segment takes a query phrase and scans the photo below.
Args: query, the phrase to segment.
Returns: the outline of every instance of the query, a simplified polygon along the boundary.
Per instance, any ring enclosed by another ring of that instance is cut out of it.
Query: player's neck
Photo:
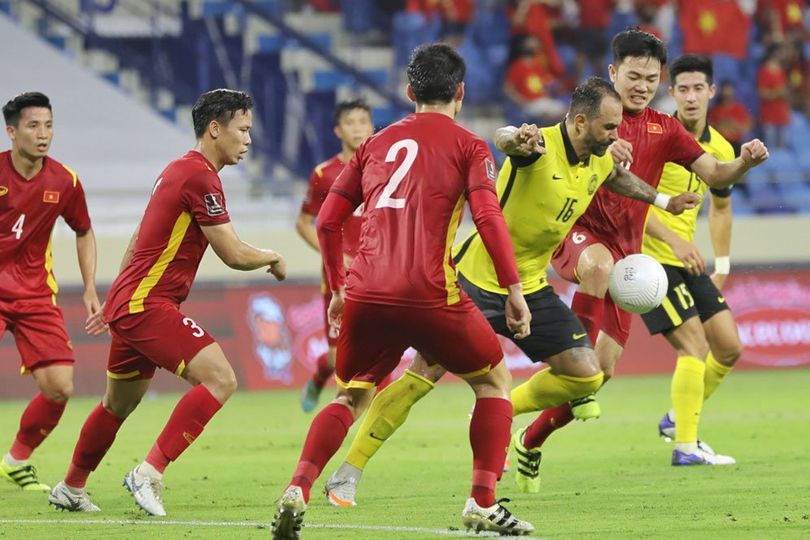
[[[350,148],[343,144],[342,149],[339,155],[339,158],[342,163],[346,164],[352,159],[355,154],[355,150]]]
[[[206,144],[205,138],[197,141],[194,150],[200,153],[215,167],[218,173],[225,165],[224,161],[218,154],[213,147],[213,144]]]
[[[22,155],[16,151],[11,151],[11,157],[12,163],[18,174],[27,180],[30,180],[40,172],[44,163],[44,157],[30,159]]]
[[[440,104],[428,104],[416,103],[415,113],[436,113],[443,114],[455,120],[456,110],[456,101],[451,101],[453,102]]]
[[[565,121],[563,125],[573,148],[580,162],[584,162],[591,154],[590,153],[581,140],[576,137],[575,129]]]
[[[687,121],[679,118],[684,126],[690,133],[693,137],[698,138],[703,135],[706,128],[707,122],[706,117],[703,117],[693,121]]]

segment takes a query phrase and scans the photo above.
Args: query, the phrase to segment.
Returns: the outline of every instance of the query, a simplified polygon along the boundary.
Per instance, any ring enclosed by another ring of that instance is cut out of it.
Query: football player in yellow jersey
[[[730,269],[729,259],[732,221],[731,188],[711,189],[711,204],[709,214],[709,227],[715,255],[714,274],[707,275],[704,259],[693,243],[698,207],[676,216],[660,212],[654,207],[649,211],[642,252],[652,256],[664,266],[669,280],[669,290],[661,306],[641,317],[652,334],[661,333],[677,351],[678,359],[671,386],[672,408],[659,423],[659,431],[662,436],[674,440],[676,445],[672,455],[672,465],[722,465],[735,463],[734,458],[715,454],[707,444],[698,441],[698,424],[703,403],[715,390],[732,368],[742,352],[742,346],[734,319],[720,291]],[[707,152],[720,161],[731,161],[735,157],[732,145],[707,123],[708,103],[715,93],[712,61],[706,56],[688,54],[680,57],[670,67],[670,93],[677,103],[677,118]],[[674,163],[666,163],[658,189],[663,193],[672,194],[688,190],[703,195],[709,188],[699,176]]]
[[[622,119],[622,108],[619,96],[608,82],[594,77],[575,89],[566,120],[560,124],[538,130],[536,126],[509,127],[498,130],[495,144],[510,157],[499,173],[496,189],[513,244],[524,294],[533,316],[530,336],[515,342],[533,362],[546,362],[548,366],[511,392],[514,415],[551,408],[588,395],[602,386],[603,374],[584,327],[548,284],[545,271],[554,251],[602,185],[620,194],[653,204],[659,192],[622,167],[615,165],[607,149],[617,137],[617,129]],[[326,483],[328,501],[337,506],[354,506],[357,485],[368,460],[405,420],[412,405],[429,392],[446,370],[418,354],[404,375],[376,396],[342,466]],[[495,331],[507,337],[512,336],[504,322],[506,291],[499,286],[492,263],[476,231],[453,251],[460,285],[482,311]],[[525,429],[513,436],[518,460],[517,481],[520,489],[527,492],[539,492],[540,451],[523,445]],[[670,198],[667,210],[676,213],[695,206],[701,198],[693,192]]]

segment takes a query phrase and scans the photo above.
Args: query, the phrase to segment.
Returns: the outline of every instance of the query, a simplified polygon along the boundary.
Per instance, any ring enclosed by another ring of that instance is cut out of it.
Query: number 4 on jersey
[[[404,139],[393,144],[390,148],[386,156],[385,162],[393,162],[395,161],[400,149],[404,148],[406,152],[405,158],[397,169],[393,173],[385,187],[374,209],[387,207],[398,209],[404,208],[405,204],[405,198],[393,198],[392,196],[411,168],[417,156],[418,150],[418,143],[411,139]]]
[[[23,212],[19,217],[10,230],[15,233],[17,241],[19,240],[23,233],[23,228],[26,215]]]

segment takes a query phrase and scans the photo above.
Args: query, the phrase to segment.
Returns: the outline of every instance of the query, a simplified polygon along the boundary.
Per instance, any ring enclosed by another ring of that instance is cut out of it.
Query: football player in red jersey
[[[49,98],[37,91],[17,95],[2,108],[12,149],[0,154],[0,337],[8,329],[13,335],[22,360],[22,373],[31,374],[39,390],[22,415],[20,428],[10,449],[0,462],[0,476],[27,491],[47,491],[51,488],[39,482],[34,467],[27,462],[32,453],[56,426],[73,391],[73,353],[61,310],[56,304],[57,284],[52,270],[51,235],[57,218],[61,215],[75,232],[79,264],[84,286],[83,301],[89,317],[100,310],[95,284],[96,246],[83,190],[76,173],[47,155],[53,138],[53,115]]]
[[[187,297],[202,257],[210,243],[218,257],[231,268],[247,271],[265,267],[279,280],[286,278],[285,260],[273,250],[258,249],[240,241],[231,223],[218,171],[241,160],[249,149],[253,101],[246,93],[221,88],[201,95],[191,112],[197,141],[195,148],[168,165],[155,182],[146,210],[125,254],[120,273],[112,285],[101,313],[88,318],[87,333],[100,334],[108,327],[113,337],[107,366],[107,389],[101,403],[91,412],[82,429],[66,477],[50,493],[49,500],[54,506],[72,511],[98,511],[84,489],[89,474],[94,471],[114,441],[118,429],[144,396],[158,366],[186,380],[194,386],[181,398],[145,460],[124,476],[124,486],[131,492],[137,505],[151,515],[166,515],[161,498],[163,471],[202,433],[204,427],[236,389],[236,377],[220,346],[204,328],[180,311],[180,305]]]
[[[341,142],[341,152],[316,167],[312,172],[306,197],[302,205],[296,224],[296,229],[300,236],[314,249],[320,252],[315,224],[316,217],[331,187],[344,167],[354,155],[357,149],[374,131],[370,107],[361,99],[337,102],[334,111],[334,133]],[[331,299],[331,292],[326,284],[325,277],[322,286],[324,297],[324,319],[329,350],[318,357],[315,372],[303,389],[301,400],[302,409],[306,412],[310,412],[315,408],[322,389],[334,372],[337,337],[337,331],[329,325],[326,310]],[[358,250],[362,220],[362,209],[358,209],[343,225],[344,257],[347,269]]]
[[[619,129],[620,139],[611,150],[616,161],[624,164],[639,177],[654,187],[658,185],[665,162],[676,163],[694,172],[711,187],[719,188],[735,183],[751,168],[768,159],[768,150],[762,142],[755,139],[743,145],[740,157],[730,162],[722,162],[705,152],[678,120],[649,106],[659,86],[661,71],[667,60],[666,44],[651,34],[634,29],[618,33],[612,40],[613,63],[609,67],[609,75],[622,99],[623,119]],[[579,285],[571,307],[582,321],[594,343],[606,381],[611,377],[629,335],[631,315],[618,308],[607,293],[609,276],[615,261],[629,254],[640,252],[648,206],[617,197],[613,193],[601,190],[554,255],[552,265],[560,276]],[[534,434],[527,447],[539,448],[551,432],[567,424],[574,418],[586,419],[600,415],[598,403],[591,396],[580,401],[544,411],[529,431]],[[663,199],[655,204],[666,202],[667,195],[658,195]]]
[[[272,527],[274,539],[298,538],[312,485],[330,458],[338,450],[351,424],[369,405],[376,385],[395,368],[409,345],[468,381],[477,396],[469,433],[473,454],[473,487],[461,516],[465,527],[526,535],[535,529],[530,523],[516,518],[495,499],[495,483],[501,472],[510,436],[512,406],[509,397],[511,379],[495,334],[482,314],[458,284],[450,251],[465,202],[469,198],[473,218],[494,264],[500,286],[508,289],[506,321],[516,338],[528,336],[531,316],[522,292],[512,246],[495,192],[495,168],[487,143],[454,122],[464,96],[465,63],[453,49],[445,44],[422,45],[413,52],[408,68],[408,95],[417,111],[366,140],[336,181],[319,214],[318,232],[332,298],[329,309],[330,323],[340,327],[336,368],[337,397],[314,417],[296,469],[279,503]],[[360,249],[346,277],[343,263],[342,224],[362,202],[365,206]]]

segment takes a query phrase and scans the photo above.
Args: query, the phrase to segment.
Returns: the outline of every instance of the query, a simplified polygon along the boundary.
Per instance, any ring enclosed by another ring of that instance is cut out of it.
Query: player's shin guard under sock
[[[714,357],[711,352],[709,352],[706,359],[705,366],[704,384],[703,399],[706,400],[716,389],[725,377],[734,368],[731,366],[726,366],[718,362]]]
[[[198,384],[184,395],[176,405],[165,427],[157,439],[155,444],[166,459],[156,459],[154,463],[147,458],[147,462],[161,473],[165,470],[165,466],[170,462],[175,461],[202,432],[205,426],[222,406],[222,405],[203,384]],[[154,457],[156,454],[149,453]]]
[[[328,353],[324,353],[319,356],[316,362],[316,370],[311,379],[317,388],[323,388],[329,379],[334,373],[334,366],[330,365],[328,357]]]
[[[66,485],[76,488],[84,488],[89,474],[96,469],[102,459],[115,440],[116,435],[124,420],[114,416],[99,403],[86,420],[81,430],[65,480]]]
[[[305,501],[308,502],[312,485],[319,475],[323,468],[340,447],[350,427],[354,421],[352,411],[345,405],[333,402],[322,409],[313,420],[306,438],[299,461],[291,480],[290,485],[298,486],[302,489]]]
[[[574,418],[569,402],[554,408],[544,410],[540,415],[533,423],[529,425],[523,436],[523,444],[525,448],[530,449],[541,447],[550,434],[571,422]]]
[[[572,311],[578,316],[588,334],[591,343],[595,346],[603,318],[605,299],[594,296],[579,291],[574,294],[571,306]]]
[[[28,405],[22,415],[20,422],[20,427],[9,453],[14,460],[23,461],[28,459],[32,453],[44,440],[57,425],[65,409],[67,401],[54,401],[47,398],[41,393],[37,393]]]
[[[697,443],[697,433],[703,401],[705,364],[698,358],[691,356],[680,356],[677,361],[676,368],[672,378],[671,391],[672,401],[676,419],[675,432],[675,442],[683,444]]]
[[[550,372],[550,367],[536,373],[527,381],[512,390],[511,397],[515,416],[528,412],[533,412],[559,406],[573,399],[579,398],[595,392],[601,387],[605,375],[601,372],[591,377],[575,377],[563,375],[556,375]]]
[[[369,460],[378,450],[381,446],[405,421],[412,406],[433,389],[434,385],[431,381],[407,369],[400,378],[390,384],[374,398],[364,419],[353,441],[345,462],[359,469],[363,470]]]
[[[473,478],[471,495],[479,506],[486,507],[492,506],[495,502],[495,485],[502,472],[504,462],[511,435],[512,411],[509,400],[498,398],[481,398],[476,400],[470,424],[470,442],[473,453]]]

